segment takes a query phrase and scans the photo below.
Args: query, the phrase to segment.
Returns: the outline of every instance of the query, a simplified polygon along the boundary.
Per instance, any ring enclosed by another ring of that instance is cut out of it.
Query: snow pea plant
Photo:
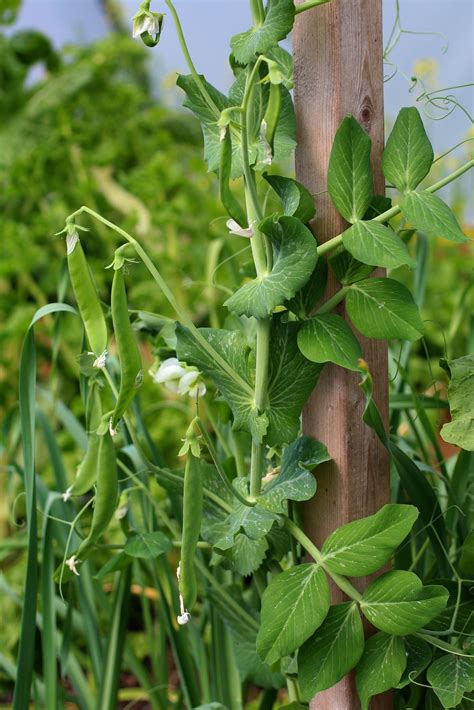
[[[177,572],[179,607],[174,610],[183,634],[199,620],[205,593],[232,633],[242,681],[249,677],[265,688],[286,685],[291,708],[298,708],[354,670],[362,709],[368,708],[372,696],[411,683],[423,672],[443,708],[454,707],[474,688],[474,654],[456,623],[462,592],[442,583],[425,584],[413,571],[391,568],[359,591],[350,580],[379,573],[416,530],[425,529],[435,558],[448,578],[447,533],[439,503],[423,473],[389,437],[372,397],[372,380],[357,333],[369,338],[417,341],[423,334],[423,321],[410,291],[397,280],[370,276],[374,269],[415,265],[408,237],[416,230],[460,244],[467,240],[450,208],[434,193],[473,166],[473,160],[425,189],[418,189],[433,164],[433,150],[416,107],[401,109],[387,142],[382,165],[385,178],[401,194],[397,203],[374,193],[370,162],[371,140],[352,115],[344,118],[335,136],[328,168],[327,187],[332,203],[349,226],[344,232],[320,244],[310,225],[316,211],[313,197],[303,185],[274,168],[290,157],[295,146],[292,56],[279,45],[291,32],[296,15],[323,3],[319,0],[308,0],[297,6],[290,0],[251,0],[253,27],[232,37],[230,60],[235,80],[225,96],[195,70],[173,2],[165,0],[190,70],[176,81],[185,94],[184,104],[201,122],[207,168],[216,174],[230,239],[241,239],[253,257],[243,280],[222,305],[228,312],[224,328],[196,326],[137,239],[86,206],[67,218],[66,229],[71,277],[89,348],[80,360],[90,396],[90,446],[94,447],[92,474],[88,471],[87,486],[95,485],[97,501],[90,534],[82,548],[67,550],[55,578],[63,582],[79,572],[117,508],[126,531],[127,484],[122,482],[119,496],[112,444],[126,434],[146,468],[169,493],[181,500],[175,525],[181,528],[181,562]],[[364,418],[389,451],[406,499],[423,502],[387,504],[373,515],[336,528],[318,549],[300,526],[299,504],[317,495],[317,467],[331,459],[325,443],[301,434],[301,410],[327,362],[358,373],[366,401]],[[186,462],[184,472],[171,472],[152,463],[134,427],[132,401],[141,381],[140,357],[132,336],[123,276],[134,257],[141,260],[177,316],[161,335],[160,357],[152,373],[157,385],[192,399],[196,406],[179,454]],[[79,217],[97,219],[125,239],[113,261],[112,321],[122,373],[118,402],[110,412],[95,402],[100,393],[99,381],[114,387],[108,367],[106,321],[81,249]],[[133,34],[151,47],[159,42],[164,16],[151,10],[149,0],[142,3],[133,20]],[[468,431],[465,399],[453,414],[454,442],[472,450],[472,431]],[[220,407],[227,406],[232,427],[226,441],[211,415],[213,394]],[[158,558],[172,547],[166,535],[158,529],[148,536]],[[341,286],[331,298],[324,299],[329,267]],[[330,581],[348,597],[343,604],[330,605]],[[342,302],[352,326],[333,309]],[[366,639],[365,622],[374,628]],[[218,571],[226,570],[227,586]],[[74,485],[64,497],[75,495]]]

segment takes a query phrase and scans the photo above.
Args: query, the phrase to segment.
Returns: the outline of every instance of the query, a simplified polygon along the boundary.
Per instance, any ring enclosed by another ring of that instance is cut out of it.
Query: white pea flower
[[[67,560],[66,561],[66,565],[76,576],[80,576],[76,566],[80,561],[75,555],[73,555]]]
[[[177,358],[172,357],[163,361],[154,376],[154,381],[158,384],[163,384],[171,392],[182,395],[187,394],[191,397],[202,396],[206,393],[206,388],[204,383],[199,380],[200,373],[196,368],[188,366],[179,362]]]
[[[139,38],[142,34],[147,33],[155,40],[160,36],[162,30],[163,20],[163,15],[159,13],[151,12],[149,8],[150,6],[150,0],[141,3],[139,11],[134,16],[132,19],[133,23],[132,28],[132,38]]]
[[[253,237],[254,232],[252,224],[247,228],[243,228],[233,219],[229,219],[226,223],[227,228],[229,229],[229,233],[234,235],[249,238]]]

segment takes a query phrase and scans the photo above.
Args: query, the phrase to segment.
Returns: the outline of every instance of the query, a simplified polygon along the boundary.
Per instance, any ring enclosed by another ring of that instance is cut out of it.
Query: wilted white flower
[[[191,619],[191,615],[189,612],[185,611],[184,613],[177,616],[177,621],[179,625],[186,625]]]
[[[229,230],[230,234],[233,234],[239,236],[250,238],[252,237],[254,233],[252,225],[247,228],[242,228],[234,219],[230,219],[226,221],[226,225]]]
[[[79,572],[77,571],[76,564],[81,561],[74,555],[67,560],[66,561],[66,565],[76,576],[80,576]]]
[[[102,354],[94,360],[92,367],[99,369],[103,369],[105,366],[108,353],[108,351],[104,350]]]
[[[64,502],[65,502],[69,501],[72,496],[72,487],[68,487],[66,491],[62,494],[62,498]]]
[[[179,362],[177,358],[172,357],[163,361],[154,375],[154,381],[159,384],[163,384],[171,392],[182,395],[187,394],[191,397],[202,396],[206,393],[206,388],[204,383],[199,380],[200,373],[196,368],[188,366]]]

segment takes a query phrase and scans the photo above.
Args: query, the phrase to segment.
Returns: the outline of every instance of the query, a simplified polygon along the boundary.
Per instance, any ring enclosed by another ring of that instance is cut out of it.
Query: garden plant
[[[385,179],[396,192],[395,201],[373,192],[370,139],[352,115],[344,118],[335,136],[327,176],[327,191],[348,228],[321,244],[310,226],[315,214],[314,196],[280,166],[287,164],[295,146],[292,57],[280,44],[291,33],[296,15],[320,5],[322,1],[251,0],[253,27],[232,37],[230,62],[235,79],[226,97],[196,71],[172,0],[165,0],[166,17],[144,1],[133,19],[133,35],[152,48],[173,22],[190,71],[177,80],[188,107],[201,123],[207,169],[215,173],[233,260],[241,263],[209,323],[198,323],[143,242],[87,204],[77,207],[60,230],[74,303],[53,302],[37,310],[24,341],[20,363],[20,416],[24,460],[15,469],[24,481],[28,524],[28,563],[13,708],[26,708],[32,695],[38,707],[116,708],[122,668],[132,673],[153,708],[300,708],[353,671],[362,710],[368,709],[372,697],[394,688],[396,708],[469,708],[474,690],[474,547],[472,493],[474,470],[473,355],[445,360],[452,422],[443,425],[442,438],[460,449],[446,464],[427,410],[442,407],[436,396],[419,397],[400,388],[389,433],[372,398],[372,377],[358,337],[414,343],[425,333],[418,300],[399,279],[371,275],[377,267],[393,270],[408,266],[418,275],[425,244],[440,237],[461,246],[468,242],[452,210],[436,193],[474,166],[472,159],[437,181],[429,181],[434,155],[418,109],[402,108],[388,137],[381,162]],[[318,549],[303,530],[301,504],[317,495],[318,466],[330,460],[330,445],[301,434],[301,411],[327,362],[358,373],[365,400],[364,420],[391,455],[395,500],[372,515],[338,527]],[[71,413],[62,420],[83,453],[75,476],[65,469],[51,428],[36,404],[35,325],[44,315],[83,329],[79,382],[84,426]],[[174,464],[166,466],[143,416],[139,392],[144,379],[153,380],[159,393],[181,396],[187,418]],[[434,470],[396,437],[403,407],[419,419],[414,430],[433,445],[439,466]],[[145,266],[154,303],[166,302],[172,317],[128,307],[135,273]],[[49,489],[35,471],[35,432],[37,423],[44,434],[56,483]],[[112,243],[99,290],[87,256],[99,236],[105,250]],[[141,614],[150,663],[145,663],[126,635]],[[341,286],[331,298],[324,297],[329,268]],[[330,585],[340,588],[348,601],[331,605]],[[41,629],[41,664],[35,660],[35,628]],[[154,363],[146,365],[142,342],[152,343]],[[92,682],[84,673],[82,656],[90,655]],[[83,647],[72,648],[72,636],[84,633]],[[371,577],[363,590],[356,588],[354,578]],[[336,311],[343,302],[353,327]],[[41,512],[42,530],[38,537],[37,506]]]

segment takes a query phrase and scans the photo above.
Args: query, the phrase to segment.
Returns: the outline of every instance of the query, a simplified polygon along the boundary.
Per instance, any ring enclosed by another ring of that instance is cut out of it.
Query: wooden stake
[[[382,36],[382,0],[330,0],[329,4],[301,13],[297,18],[293,38],[295,69],[295,101],[298,131],[296,162],[296,176],[316,197],[317,214],[312,226],[320,242],[340,233],[347,226],[334,208],[326,191],[327,166],[334,135],[343,117],[351,113],[371,137],[375,194],[384,194],[384,182],[380,166],[384,140]],[[362,421],[363,402],[356,374],[328,364],[303,413],[303,432],[325,442],[334,461],[318,469],[318,491],[315,499],[307,504],[305,510],[306,532],[320,546],[329,533],[342,524],[372,514],[390,500],[388,455],[372,432]],[[375,400],[388,421],[387,347],[384,341],[369,341],[359,336],[364,354],[374,378]],[[311,704],[312,710],[356,710],[360,707],[352,673],[334,687],[318,694]],[[390,693],[372,699],[371,710],[389,710],[392,706]],[[327,297],[334,293],[338,286],[330,272]],[[332,588],[332,601],[337,603],[343,600],[342,592]],[[354,580],[355,586],[365,586],[367,579]],[[344,306],[339,306],[336,311],[344,316]]]

